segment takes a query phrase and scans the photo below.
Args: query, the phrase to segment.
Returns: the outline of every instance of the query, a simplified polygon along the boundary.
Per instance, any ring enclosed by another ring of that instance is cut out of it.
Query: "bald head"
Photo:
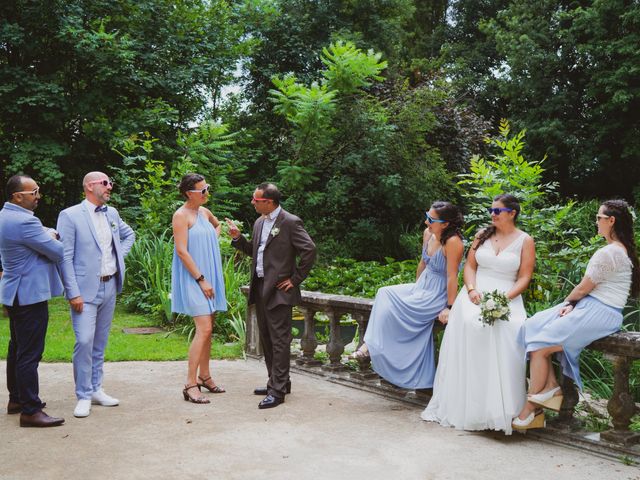
[[[100,206],[104,205],[109,201],[112,188],[112,183],[106,173],[94,171],[96,172],[90,172],[86,174],[83,180],[83,187],[87,200],[88,200],[95,205]]]

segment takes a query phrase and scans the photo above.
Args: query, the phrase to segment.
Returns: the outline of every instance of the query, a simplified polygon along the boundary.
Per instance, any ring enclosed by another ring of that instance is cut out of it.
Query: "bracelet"
[[[447,304],[446,308],[450,310],[451,310],[452,306],[452,304]]]
[[[474,290],[475,290],[475,286],[472,284],[471,284],[467,285],[468,294],[469,293]]]
[[[205,280],[205,278],[203,274],[201,274],[196,280],[197,283],[199,283]]]
[[[573,306],[571,307],[575,308],[578,302],[578,300],[573,300],[575,301],[567,301],[565,302],[565,306]]]

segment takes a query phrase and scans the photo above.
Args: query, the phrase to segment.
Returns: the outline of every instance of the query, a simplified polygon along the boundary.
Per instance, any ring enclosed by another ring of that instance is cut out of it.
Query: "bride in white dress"
[[[535,262],[535,249],[533,239],[515,226],[520,206],[515,196],[504,194],[495,197],[490,209],[492,225],[478,233],[469,252],[464,271],[465,285],[459,293],[451,310],[441,347],[431,401],[421,415],[422,419],[465,430],[504,430],[507,435],[512,433],[512,419],[521,411],[526,399],[524,348],[518,337],[526,316],[521,293],[529,286]],[[483,293],[494,290],[503,291],[510,300],[510,316],[508,321],[497,321],[490,327],[480,322],[480,301]]]

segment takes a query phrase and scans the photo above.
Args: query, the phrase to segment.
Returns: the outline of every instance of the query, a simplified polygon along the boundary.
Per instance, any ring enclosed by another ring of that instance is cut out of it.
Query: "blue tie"
[[[107,207],[108,206],[104,205],[95,208],[95,212],[107,212]]]

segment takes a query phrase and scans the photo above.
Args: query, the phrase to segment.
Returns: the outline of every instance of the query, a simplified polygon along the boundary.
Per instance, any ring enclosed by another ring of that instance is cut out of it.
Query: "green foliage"
[[[338,41],[323,49],[321,60],[326,68],[322,73],[329,89],[337,91],[344,95],[349,95],[372,85],[374,80],[379,82],[385,79],[380,74],[388,65],[386,61],[381,61],[382,52],[375,53],[371,48],[366,54],[362,52],[351,42]]]
[[[149,131],[166,146],[173,149],[178,131],[204,116],[215,116],[223,86],[230,80],[238,58],[247,53],[248,42],[242,41],[243,29],[234,6],[226,0],[193,0],[177,2],[170,0],[119,1],[95,0],[44,1],[8,0],[0,5],[0,185],[4,185],[11,174],[22,172],[33,175],[42,186],[47,197],[38,212],[51,225],[61,207],[77,202],[81,192],[81,178],[90,170],[106,171],[111,165],[120,166],[120,158],[110,149],[114,143],[134,132]]]
[[[409,260],[398,262],[388,257],[386,265],[373,261],[361,262],[351,259],[337,258],[324,266],[315,266],[302,285],[304,290],[319,291],[329,293],[374,298],[379,287],[398,284],[415,282],[415,275],[418,263],[414,260]]]

